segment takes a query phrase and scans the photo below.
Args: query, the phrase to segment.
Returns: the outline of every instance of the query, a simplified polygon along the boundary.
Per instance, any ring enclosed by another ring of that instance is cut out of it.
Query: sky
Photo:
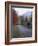
[[[12,8],[15,10],[18,15],[18,16],[22,16],[23,14],[28,12],[32,12],[32,9],[30,8],[14,8],[16,7]]]

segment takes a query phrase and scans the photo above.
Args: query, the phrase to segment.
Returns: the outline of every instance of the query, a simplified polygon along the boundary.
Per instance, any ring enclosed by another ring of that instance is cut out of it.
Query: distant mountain
[[[32,12],[30,11],[27,12],[22,15],[25,16],[31,16],[32,14]]]

